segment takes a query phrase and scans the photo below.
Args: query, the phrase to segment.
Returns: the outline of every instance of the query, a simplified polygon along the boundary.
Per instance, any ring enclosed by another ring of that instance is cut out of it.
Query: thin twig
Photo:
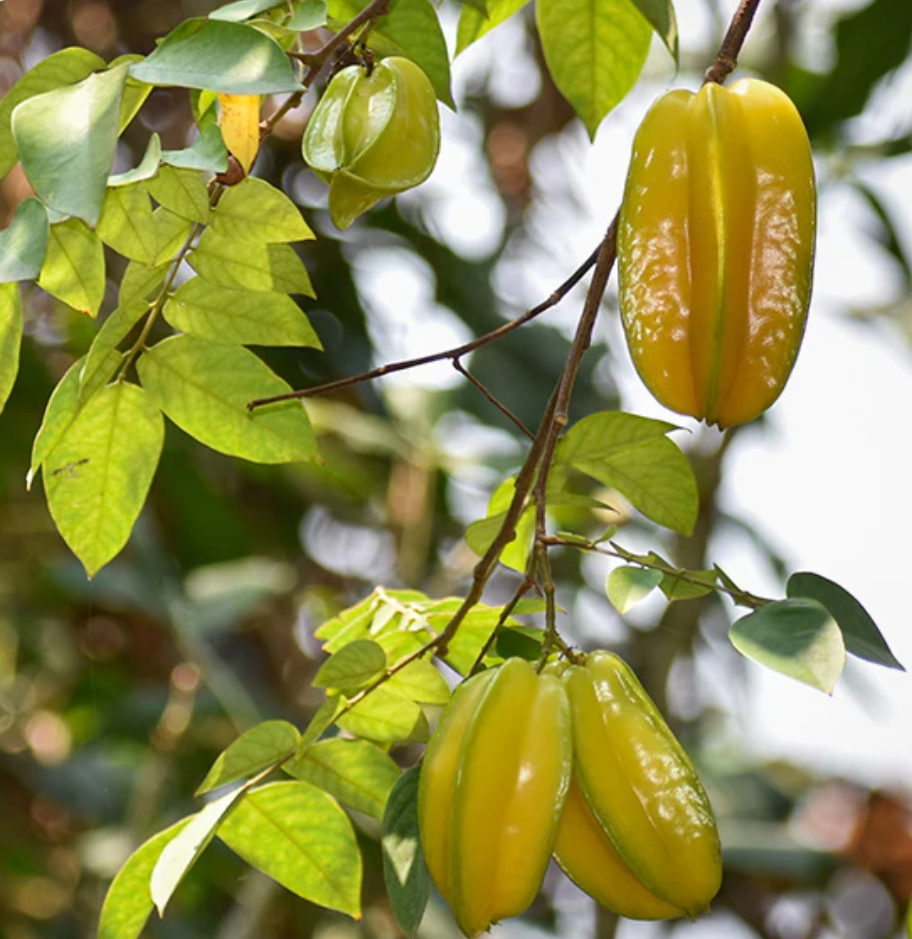
[[[469,373],[462,364],[460,359],[456,358],[452,360],[453,367],[471,383],[529,439],[534,439],[534,435],[516,415],[511,411],[479,380]]]
[[[733,17],[712,66],[705,72],[704,79],[706,83],[722,83],[725,79],[737,66],[737,60],[761,0],[742,0]]]
[[[458,359],[508,334],[557,305],[584,276],[596,262],[600,246],[585,260],[581,266],[546,299],[520,316],[470,342],[448,350],[415,358],[386,364],[370,371],[310,388],[252,401],[247,406],[249,410],[285,400],[320,396],[358,384],[370,381],[398,372],[441,361]]]

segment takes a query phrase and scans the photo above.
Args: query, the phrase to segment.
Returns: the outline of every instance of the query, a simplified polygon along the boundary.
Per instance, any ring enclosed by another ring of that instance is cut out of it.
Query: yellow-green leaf
[[[300,734],[291,723],[280,720],[270,720],[259,724],[244,733],[220,754],[195,793],[199,795],[240,779],[250,778],[272,765],[297,747],[300,741]]]
[[[159,240],[151,203],[145,183],[140,182],[127,186],[109,189],[106,194],[96,232],[101,241],[123,256],[137,261],[146,266],[153,266],[158,252]]]
[[[194,222],[207,223],[209,219],[209,192],[202,172],[198,170],[178,168],[163,164],[160,169],[158,175],[147,183],[148,192],[155,201],[177,215]]]
[[[16,379],[18,372],[23,325],[21,300],[18,286],[14,284],[1,284],[0,289],[0,412],[2,412]]]
[[[248,177],[240,184],[227,190],[222,197],[214,213],[212,227],[215,232],[228,238],[256,243],[280,243],[311,239],[316,237],[304,220],[300,211],[288,196],[264,180],[254,177]]]
[[[93,317],[97,315],[104,297],[105,283],[105,268],[103,247],[97,236],[81,220],[74,218],[51,226],[47,252],[38,282],[44,290],[75,309]]]
[[[487,0],[487,15],[477,8],[470,6],[465,6],[460,15],[457,33],[456,55],[462,52],[471,44],[513,16],[528,4],[530,0]]]

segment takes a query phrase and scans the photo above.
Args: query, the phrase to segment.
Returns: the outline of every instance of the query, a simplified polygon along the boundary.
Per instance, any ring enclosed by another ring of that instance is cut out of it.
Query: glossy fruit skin
[[[406,58],[390,57],[375,64],[370,72],[360,65],[346,67],[333,78],[308,122],[302,145],[304,160],[330,185],[329,208],[333,223],[342,230],[382,199],[418,185],[429,176],[435,165],[440,145],[439,119],[435,94],[432,86],[422,69]]]
[[[422,845],[430,874],[466,936],[474,937],[498,921],[522,913],[536,896],[548,864],[569,785],[572,765],[572,744],[569,703],[562,683],[555,675],[538,675],[526,661],[514,658],[467,681],[455,692],[428,746],[422,767],[418,811]]]
[[[603,904],[631,918],[662,918],[680,915],[695,916],[706,909],[720,887],[722,874],[720,844],[712,808],[692,763],[627,664],[609,651],[588,654],[584,665],[568,666],[561,675],[571,705],[574,747],[574,779],[592,815],[591,821],[579,815],[580,805],[572,793],[565,824],[576,829],[558,834],[557,857],[568,874]],[[595,820],[623,864],[645,890],[626,895],[620,884],[612,884],[609,869],[594,874],[586,864],[614,863],[590,825]],[[569,840],[574,833],[580,841],[570,851]]]
[[[724,427],[753,420],[777,399],[791,373],[803,334],[811,292],[816,226],[816,190],[810,144],[798,111],[783,91],[765,82],[746,78],[727,88],[709,82],[696,94],[681,90],[669,92],[653,105],[636,134],[618,229],[619,290],[622,319],[635,368],[654,396],[668,408]]]

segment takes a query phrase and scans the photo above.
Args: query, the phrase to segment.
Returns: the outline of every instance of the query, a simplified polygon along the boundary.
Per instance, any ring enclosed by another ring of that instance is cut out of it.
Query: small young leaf
[[[624,615],[641,601],[656,587],[663,581],[663,574],[658,571],[631,566],[622,566],[613,569],[608,575],[606,587],[608,599],[620,614]]]
[[[56,444],[44,468],[44,479],[49,509],[63,538],[81,561],[91,577],[123,548],[142,507],[159,460],[164,434],[162,417],[141,387],[121,382],[107,387],[87,402]]]
[[[207,229],[188,259],[191,267],[201,276],[214,283],[226,288],[315,296],[307,271],[293,248],[286,244],[254,244],[235,241],[219,235],[211,229]]]
[[[214,342],[242,345],[283,346],[322,348],[320,341],[306,316],[295,301],[285,294],[231,289],[220,287],[199,277],[194,277],[185,282],[165,305],[163,312],[165,319],[178,330]]]
[[[270,876],[292,892],[319,905],[359,918],[362,865],[359,848],[349,819],[331,796],[304,782],[278,782],[248,792],[220,828],[219,837],[245,861]]]
[[[327,660],[320,668],[313,679],[312,684],[316,687],[326,689],[328,694],[341,693],[350,696],[364,688],[385,671],[387,664],[385,651],[376,643],[367,639],[358,639],[342,647]]]
[[[281,94],[303,90],[281,46],[259,31],[243,24],[215,20],[189,19],[168,34],[145,60],[131,67],[131,77],[153,85],[204,89],[223,94]]]
[[[146,185],[141,182],[126,186],[109,189],[106,194],[96,232],[101,241],[120,254],[149,267],[153,266],[158,252],[159,238]]]
[[[204,224],[209,221],[209,192],[201,170],[181,169],[165,165],[160,168],[158,175],[147,183],[148,192],[154,200],[175,214],[187,220]]]
[[[315,743],[300,757],[285,764],[283,768],[289,775],[318,787],[354,809],[376,818],[382,818],[389,795],[400,776],[400,771],[395,762],[379,748],[367,741],[336,738]]]
[[[153,133],[150,138],[144,155],[139,164],[134,168],[125,172],[109,176],[107,183],[109,188],[116,188],[151,179],[159,170],[159,163],[161,155],[161,142],[158,133]]]
[[[140,379],[152,398],[171,420],[189,434],[217,451],[259,463],[282,463],[298,461],[320,461],[312,427],[300,402],[293,401],[249,411],[246,406],[251,400],[285,393],[291,389],[252,353],[241,347],[213,343],[185,335],[167,338],[150,349],[137,362]]]
[[[152,873],[164,849],[188,824],[191,819],[183,819],[149,839],[130,856],[116,876],[108,889],[102,909],[96,939],[139,939],[153,907],[149,886]]]
[[[0,284],[14,283],[37,278],[41,270],[46,254],[49,237],[49,222],[46,209],[39,200],[31,197],[22,201],[18,207],[8,228],[0,233]]]
[[[92,75],[75,85],[56,89],[28,99],[18,106],[13,114],[12,128],[23,169],[37,196],[50,208],[61,213],[82,219],[94,227],[100,215],[108,178],[116,150],[121,95],[128,68],[124,64],[111,70]]]
[[[819,575],[807,572],[799,572],[790,577],[787,587],[787,596],[791,598],[808,598],[816,601],[825,607],[836,621],[842,632],[847,652],[869,662],[889,668],[905,671],[904,667],[895,657],[877,626],[865,609],[851,594],[839,585]]]
[[[381,685],[350,711],[337,719],[338,726],[356,736],[380,743],[425,742],[429,736],[429,729],[426,717],[418,705]]]
[[[300,742],[300,734],[292,724],[281,720],[268,720],[257,725],[244,733],[219,755],[195,794],[200,795],[235,781],[252,777],[294,750]]]
[[[826,608],[814,599],[795,598],[772,602],[735,622],[730,628],[729,636],[736,649],[758,663],[827,693],[831,694],[845,664],[846,650],[839,627]]]
[[[74,218],[51,226],[47,252],[38,282],[45,291],[79,311],[93,317],[97,315],[104,297],[105,283],[105,267],[103,247],[97,236],[80,220]]]
[[[657,523],[682,534],[690,534],[695,523],[698,509],[697,487],[690,465],[681,450],[665,436],[675,425],[620,412],[599,412],[582,419],[570,428],[558,446],[555,459],[558,464],[569,465],[622,493],[642,513]]]
[[[150,897],[161,916],[165,909],[175,890],[213,838],[229,811],[244,795],[244,789],[237,789],[206,805],[201,811],[190,818],[180,832],[165,846],[152,871],[149,886]]]
[[[384,879],[393,913],[402,931],[410,938],[415,935],[421,922],[430,894],[431,882],[422,851],[418,821],[418,791],[421,767],[414,767],[402,775],[390,795],[383,821],[382,847]]]
[[[180,150],[162,151],[161,162],[174,167],[215,173],[225,172],[228,165],[228,152],[217,125],[214,122],[202,129],[199,137],[191,147]]]
[[[245,173],[249,173],[258,153],[260,142],[260,111],[262,99],[260,95],[230,95],[220,94],[218,98],[220,108],[219,127],[228,150],[239,162]]]
[[[718,578],[717,572],[713,570],[696,570],[694,571],[684,571],[688,579],[669,574],[664,575],[660,588],[669,601],[674,601],[698,598],[712,593]]]
[[[528,4],[530,0],[487,0],[486,9],[477,2],[467,3],[461,12],[457,32],[456,55],[458,55],[470,45],[517,13]]]
[[[2,412],[16,379],[18,372],[20,351],[23,327],[22,306],[19,289],[16,284],[1,284],[0,289],[0,412]]]
[[[40,94],[81,81],[94,71],[105,68],[104,60],[85,49],[78,47],[69,47],[49,55],[24,74],[0,100],[0,178],[6,175],[19,160],[11,130],[12,112],[21,102]]]
[[[312,239],[315,235],[304,220],[300,211],[288,196],[264,180],[254,177],[247,177],[239,185],[229,188],[220,199],[212,221],[212,228],[218,234],[230,239],[255,243],[281,243]]]
[[[631,0],[537,0],[536,11],[538,30],[547,64],[556,85],[583,121],[592,139],[603,118],[625,97],[636,81],[645,62],[649,50],[652,32],[649,24]]]

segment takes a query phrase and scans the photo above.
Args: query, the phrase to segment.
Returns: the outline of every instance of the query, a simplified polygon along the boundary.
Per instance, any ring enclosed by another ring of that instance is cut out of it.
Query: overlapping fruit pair
[[[776,400],[789,378],[803,334],[810,299],[815,237],[815,180],[810,145],[798,111],[783,91],[761,80],[741,80],[728,89],[709,82],[696,94],[679,90],[666,94],[652,107],[636,134],[618,230],[619,296],[625,330],[634,365],[652,394],[669,409],[727,427],[754,419]]]
[[[525,660],[511,659],[462,683],[448,706],[424,756],[419,793],[419,824],[426,861],[433,879],[467,937],[478,935],[497,921],[523,912],[537,895],[551,854],[569,877],[601,904],[631,919],[662,919],[696,915],[706,908],[721,885],[720,845],[711,806],[691,761],[628,666],[613,653],[594,652],[580,665],[565,663],[549,666],[540,674]]]

